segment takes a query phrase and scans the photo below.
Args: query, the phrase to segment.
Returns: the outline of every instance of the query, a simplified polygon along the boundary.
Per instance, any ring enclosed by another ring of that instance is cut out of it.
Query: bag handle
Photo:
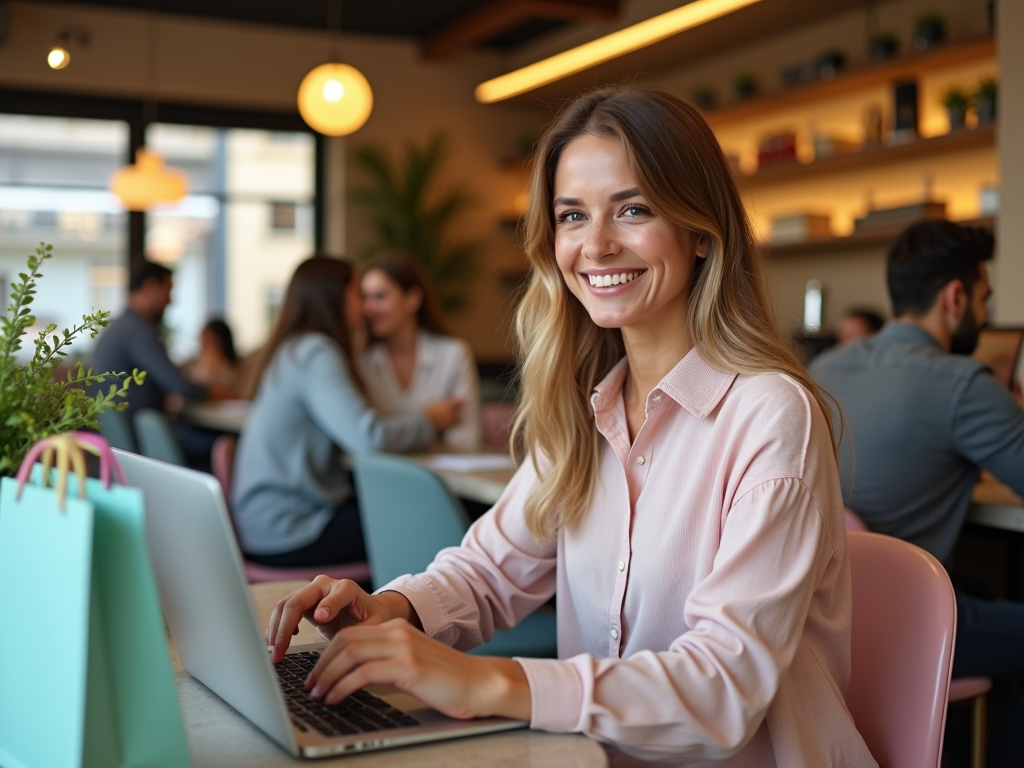
[[[59,511],[64,512],[69,470],[73,469],[78,479],[78,494],[81,499],[86,499],[86,468],[83,449],[99,457],[100,481],[106,491],[111,488],[111,468],[120,485],[126,485],[123,473],[107,442],[100,435],[84,432],[75,432],[55,435],[36,442],[25,457],[16,476],[18,484],[15,498],[20,500],[23,487],[28,482],[32,468],[38,458],[42,456],[42,486],[49,487],[50,473],[56,457],[57,471],[56,489]]]

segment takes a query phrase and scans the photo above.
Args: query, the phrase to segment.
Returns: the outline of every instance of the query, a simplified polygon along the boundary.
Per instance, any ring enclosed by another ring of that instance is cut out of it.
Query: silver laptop
[[[166,620],[185,669],[290,753],[302,757],[322,757],[519,728],[528,724],[500,717],[463,721],[448,718],[417,699],[392,687],[376,686],[358,692],[333,708],[310,699],[301,687],[303,679],[326,643],[293,647],[280,665],[271,665],[263,628],[259,626],[220,486],[212,476],[115,449],[129,484],[144,491],[147,536]]]

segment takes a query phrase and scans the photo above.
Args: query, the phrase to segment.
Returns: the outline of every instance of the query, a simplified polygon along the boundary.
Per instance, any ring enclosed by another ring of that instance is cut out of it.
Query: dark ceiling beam
[[[435,59],[446,57],[495,37],[531,19],[570,20],[602,20],[614,18],[617,12],[618,0],[495,0],[487,5],[461,17],[426,38],[422,50],[424,58]]]

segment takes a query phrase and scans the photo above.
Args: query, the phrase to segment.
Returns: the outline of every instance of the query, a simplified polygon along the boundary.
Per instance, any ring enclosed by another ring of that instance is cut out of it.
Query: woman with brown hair
[[[332,639],[307,682],[313,696],[332,702],[369,683],[393,683],[457,718],[497,714],[528,720],[535,729],[581,732],[610,744],[613,765],[642,760],[723,766],[874,766],[842,698],[850,673],[850,572],[829,408],[774,326],[764,282],[764,266],[732,176],[714,135],[694,106],[660,89],[607,88],[586,94],[567,105],[544,134],[537,150],[526,222],[526,248],[532,267],[530,285],[517,313],[523,398],[515,429],[526,450],[519,469],[496,506],[474,525],[460,547],[443,550],[423,575],[402,577],[371,597],[350,582],[320,578],[277,605],[269,629],[277,662],[305,610]],[[462,654],[535,609],[557,592],[559,659],[497,659]]]
[[[360,359],[359,368],[371,402],[376,410],[386,417],[417,413],[425,404],[440,398],[455,397],[463,400],[459,421],[441,434],[441,442],[448,446],[466,451],[479,450],[481,438],[479,379],[471,351],[465,342],[450,336],[445,329],[422,269],[413,257],[402,252],[393,251],[380,254],[366,267],[362,279],[363,310],[371,342]]]
[[[361,382],[353,369],[351,333],[362,326],[359,283],[352,265],[340,259],[317,255],[300,264],[293,275],[275,326],[256,364],[249,390],[254,402],[237,451],[232,503],[241,547],[249,559],[272,567],[302,566],[365,560],[359,513],[348,470],[343,466],[341,452],[422,450],[456,420],[460,402],[451,398],[426,405],[420,413],[389,419],[378,416],[367,403]]]

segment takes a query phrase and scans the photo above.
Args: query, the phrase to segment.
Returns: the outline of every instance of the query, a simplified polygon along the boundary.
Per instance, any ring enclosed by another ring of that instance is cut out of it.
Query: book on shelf
[[[811,240],[828,238],[832,236],[829,215],[810,213],[802,213],[793,215],[772,218],[771,232],[768,242],[775,245],[803,242]]]
[[[930,219],[946,219],[946,203],[941,201],[927,200],[910,205],[886,209],[869,210],[865,216],[855,220],[854,226],[855,232],[884,228],[893,228],[914,223],[921,220]]]

